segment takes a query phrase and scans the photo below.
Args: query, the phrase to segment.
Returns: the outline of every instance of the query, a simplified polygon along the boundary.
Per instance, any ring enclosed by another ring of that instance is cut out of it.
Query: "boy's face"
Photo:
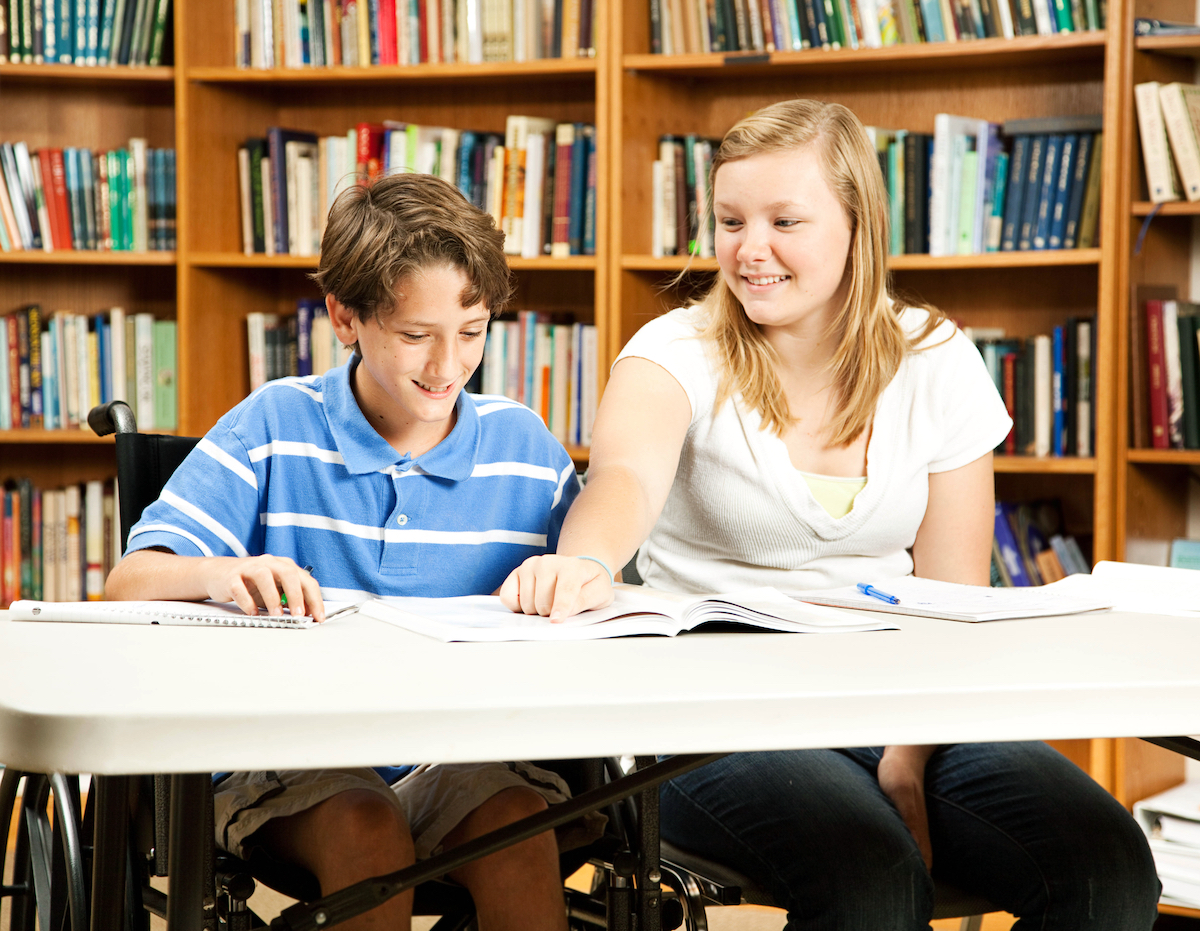
[[[489,314],[482,304],[463,309],[459,299],[469,282],[462,271],[447,265],[428,267],[399,282],[397,309],[364,323],[330,295],[326,300],[337,337],[345,344],[358,343],[361,360],[354,374],[353,385],[358,404],[374,428],[399,451],[417,456],[435,446],[453,430],[455,405],[460,391],[482,360]]]

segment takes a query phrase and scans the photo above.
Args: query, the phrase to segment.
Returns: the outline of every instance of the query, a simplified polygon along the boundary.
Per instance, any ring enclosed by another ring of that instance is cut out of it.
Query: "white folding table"
[[[1200,734],[1200,625],[1189,619],[1113,613],[972,624],[893,616],[902,630],[838,635],[708,634],[563,643],[438,643],[370,619],[353,617],[308,630],[191,628],[0,621],[0,761],[25,771],[95,774],[178,773],[382,764],[392,762],[559,758],[900,744]]]

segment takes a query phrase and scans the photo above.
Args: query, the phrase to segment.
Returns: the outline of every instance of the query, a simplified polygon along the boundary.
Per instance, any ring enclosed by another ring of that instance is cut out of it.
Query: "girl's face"
[[[852,236],[849,219],[825,180],[815,145],[797,149],[760,154],[726,163],[718,171],[714,183],[715,249],[722,275],[733,294],[739,299],[749,319],[765,328],[777,328],[814,336],[823,333],[843,306],[848,285],[847,262]]]

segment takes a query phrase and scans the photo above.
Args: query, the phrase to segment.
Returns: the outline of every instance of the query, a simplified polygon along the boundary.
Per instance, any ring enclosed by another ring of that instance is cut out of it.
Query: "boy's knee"
[[[340,836],[346,844],[362,849],[390,849],[413,860],[413,843],[408,826],[398,807],[378,793],[369,789],[349,789],[335,795],[321,803],[321,819],[329,837]]]
[[[478,819],[496,827],[507,825],[545,810],[548,806],[546,800],[539,794],[531,789],[519,787],[513,787],[501,791],[480,805],[474,812]]]

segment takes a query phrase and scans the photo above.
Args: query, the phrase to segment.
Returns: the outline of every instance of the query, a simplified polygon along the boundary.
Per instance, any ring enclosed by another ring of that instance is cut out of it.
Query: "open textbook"
[[[735,593],[699,596],[660,592],[639,586],[617,585],[614,603],[607,608],[584,612],[559,623],[550,623],[546,618],[512,613],[496,596],[469,596],[454,598],[407,598],[389,597],[370,600],[357,606],[358,613],[443,641],[587,640],[636,635],[674,636],[684,631],[704,629],[728,629],[728,625],[769,631],[807,633],[851,632],[896,629],[890,624],[851,613],[801,604],[773,588],[758,588]]]
[[[997,588],[950,583],[908,576],[874,583],[877,588],[898,599],[898,603],[892,604],[860,592],[855,586],[809,591],[792,594],[797,600],[807,603],[969,622],[1038,617],[1106,610],[1114,603],[1102,594],[1079,587],[1062,589],[1065,580],[1039,587]]]

